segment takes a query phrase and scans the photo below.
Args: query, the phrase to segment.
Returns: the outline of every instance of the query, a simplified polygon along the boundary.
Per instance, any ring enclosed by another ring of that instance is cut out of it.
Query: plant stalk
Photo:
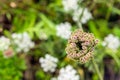
[[[95,58],[92,58],[92,62],[97,74],[100,80],[103,80],[103,78],[97,65],[94,59]]]

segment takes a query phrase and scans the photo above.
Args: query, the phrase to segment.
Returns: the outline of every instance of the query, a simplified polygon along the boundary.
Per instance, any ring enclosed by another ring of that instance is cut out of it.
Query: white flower
[[[54,72],[57,66],[58,59],[48,54],[46,54],[44,59],[42,56],[39,60],[39,61],[41,64],[41,66],[45,72],[51,71],[49,72]]]
[[[13,43],[16,47],[16,51],[19,52],[24,51],[22,52],[27,52],[32,48],[34,47],[34,42],[32,42],[29,35],[25,32],[21,34],[15,34],[17,33],[12,34]]]
[[[117,50],[117,49],[120,45],[120,43],[119,38],[113,35],[114,34],[110,34],[106,37],[105,37],[102,45],[105,46],[106,46],[111,49],[113,50]]]
[[[64,68],[61,68],[59,73],[58,80],[80,80],[80,78],[78,74],[77,76],[77,72],[74,68],[73,70],[73,67],[69,65]]]
[[[7,38],[3,36],[1,36],[0,39],[0,51],[4,51],[8,49],[11,43],[10,44],[10,39]]]
[[[68,12],[68,11],[75,10],[78,6],[78,0],[62,0],[62,5],[63,3],[64,10]]]
[[[67,39],[70,37],[71,33],[71,24],[67,22],[63,23],[62,23],[56,26],[57,33],[57,37],[58,36],[62,38]]]
[[[73,14],[73,20],[75,21],[79,21],[80,19],[81,23],[85,24],[88,20],[92,18],[92,14],[89,12],[87,8],[78,8],[80,9],[76,9]],[[83,11],[83,9],[84,9],[84,10]]]

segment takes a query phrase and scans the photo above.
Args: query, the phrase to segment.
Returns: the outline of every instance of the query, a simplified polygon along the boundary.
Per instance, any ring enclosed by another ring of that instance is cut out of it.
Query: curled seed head
[[[88,33],[84,32],[80,29],[79,29],[75,31],[71,34],[69,41],[68,39],[68,43],[66,49],[65,48],[68,57],[73,59],[82,63],[85,63],[90,60],[93,55],[93,52],[94,48],[98,42],[98,39],[97,41],[92,33]]]

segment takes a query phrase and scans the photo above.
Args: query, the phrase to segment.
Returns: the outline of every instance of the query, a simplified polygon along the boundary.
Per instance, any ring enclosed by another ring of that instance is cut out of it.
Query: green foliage
[[[26,64],[24,58],[16,56],[13,57],[8,59],[3,57],[3,56],[0,52],[0,63],[1,61],[0,68],[0,79],[3,80],[21,80],[23,76],[22,70],[23,72],[26,68]]]
[[[44,79],[46,80],[50,80],[50,76],[51,78],[50,74],[47,74],[40,70],[39,69],[36,73],[36,80],[44,80]],[[47,75],[47,76],[46,77],[46,75]]]
[[[62,0],[0,0],[0,6],[1,4],[0,11],[0,34],[1,36],[5,36],[11,39],[12,32],[13,33],[20,33],[27,32],[35,43],[35,47],[28,52],[28,54],[25,53],[19,54],[16,53],[14,57],[8,58],[4,58],[3,56],[4,52],[0,52],[0,80],[21,80],[24,76],[23,72],[27,69],[26,64],[25,56],[28,55],[33,57],[33,59],[30,59],[29,62],[35,72],[34,76],[36,80],[49,80],[53,77],[56,77],[59,73],[59,69],[69,64],[70,64],[76,68],[78,68],[77,72],[79,72],[79,68],[83,70],[83,73],[79,75],[85,75],[85,76],[84,80],[88,79],[86,77],[85,70],[85,68],[88,73],[90,72],[94,75],[90,76],[91,80],[98,80],[98,76],[96,74],[93,66],[91,63],[91,61],[85,64],[85,65],[72,61],[66,57],[65,47],[66,47],[67,40],[64,39],[56,35],[57,33],[56,29],[56,25],[61,23],[68,22],[72,25],[72,27],[71,32],[79,28],[78,24],[82,24],[74,21],[72,17],[73,17],[73,11],[67,12],[64,9],[62,2]],[[83,30],[87,31],[85,32],[90,32],[94,34],[96,38],[98,38],[100,41],[98,45],[95,49],[94,54],[95,60],[99,67],[103,75],[104,75],[104,66],[105,64],[103,60],[106,57],[110,56],[112,59],[114,63],[115,67],[113,71],[115,68],[117,73],[120,68],[120,47],[115,51],[114,51],[110,49],[106,46],[102,46],[102,43],[104,39],[107,35],[112,34],[116,36],[120,39],[120,8],[119,10],[120,6],[119,7],[120,0],[94,0],[90,1],[88,0],[84,0],[80,3],[81,0],[79,2],[79,7],[88,8],[88,9],[91,13],[93,18],[86,23],[82,25]],[[49,54],[59,59],[57,69],[54,73],[44,72],[39,64],[39,58],[44,56],[47,54]],[[11,5],[13,1],[13,5],[11,7]],[[87,14],[86,17],[88,16]]]

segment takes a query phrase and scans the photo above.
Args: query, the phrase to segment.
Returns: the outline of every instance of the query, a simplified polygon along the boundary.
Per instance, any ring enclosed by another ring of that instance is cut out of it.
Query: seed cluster
[[[92,33],[88,33],[84,32],[80,29],[79,29],[77,30],[71,34],[70,39],[69,38],[68,43],[66,49],[65,49],[67,54],[69,58],[76,60],[82,63],[85,63],[90,60],[93,55],[93,51],[95,46],[98,42],[98,39],[97,41]]]

